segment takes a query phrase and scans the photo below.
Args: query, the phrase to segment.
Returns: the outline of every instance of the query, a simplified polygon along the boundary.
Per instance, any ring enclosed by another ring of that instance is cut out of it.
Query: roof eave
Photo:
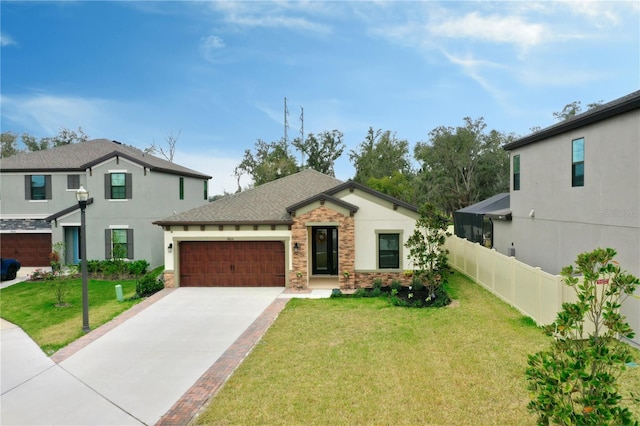
[[[627,100],[607,107],[605,106],[590,113],[588,112],[556,125],[554,125],[505,145],[502,148],[508,151],[533,143],[592,124],[596,123],[603,120],[635,110],[640,108],[640,96],[634,96]]]
[[[161,220],[152,222],[152,224],[160,226],[181,226],[192,225],[196,226],[201,225],[223,226],[262,225],[289,225],[293,224],[293,220],[274,220],[252,221],[222,221],[200,220],[188,220],[174,221]]]
[[[418,212],[418,208],[413,205],[368,187],[367,186],[356,182],[352,180],[350,180],[333,188],[325,192],[328,194],[333,195],[345,189],[349,189],[356,188],[365,192],[392,203],[395,205],[400,206],[406,209],[414,212]]]

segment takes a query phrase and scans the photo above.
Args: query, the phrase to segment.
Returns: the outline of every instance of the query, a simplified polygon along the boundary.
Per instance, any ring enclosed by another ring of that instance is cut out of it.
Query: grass
[[[57,300],[50,281],[26,281],[0,290],[0,316],[8,321],[18,325],[49,355],[84,335],[82,328],[82,282],[80,277],[68,280],[69,294],[64,300],[70,305],[66,307],[55,307]],[[98,327],[138,303],[142,299],[126,300],[136,294],[136,279],[112,281],[89,279],[88,283],[89,305],[89,321],[91,329]],[[125,301],[121,302],[116,301],[115,285],[121,284]]]
[[[463,276],[455,273],[450,284],[450,291],[457,299],[453,306],[439,309],[411,309],[394,307],[380,299],[292,299],[264,337],[202,414],[193,422],[197,425],[290,424],[349,424],[512,425],[535,424],[535,417],[525,409],[529,399],[524,372],[528,355],[547,347],[550,341],[533,322]],[[622,379],[626,390],[640,388],[640,369],[627,369]],[[632,407],[640,415],[640,406]]]

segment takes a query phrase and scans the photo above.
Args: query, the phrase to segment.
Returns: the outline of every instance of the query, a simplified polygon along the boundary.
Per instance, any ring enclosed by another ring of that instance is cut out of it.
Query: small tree
[[[625,368],[625,364],[632,361],[629,345],[619,341],[620,337],[632,338],[635,334],[620,312],[621,303],[633,293],[640,282],[638,278],[623,271],[614,259],[616,251],[610,248],[598,249],[578,255],[575,269],[571,265],[562,270],[563,282],[576,291],[577,302],[563,304],[555,322],[543,329],[555,339],[550,349],[529,356],[526,373],[529,390],[533,392],[533,398],[527,407],[538,416],[538,423],[542,425],[553,423],[567,425],[618,425],[635,424],[630,411],[618,405],[622,398],[618,391],[617,379]]]
[[[416,269],[414,276],[421,280],[429,291],[430,299],[436,299],[436,289],[446,281],[446,275],[449,271],[448,258],[447,259],[448,250],[442,248],[448,234],[447,230],[448,222],[447,218],[440,214],[433,205],[427,203],[419,209],[420,216],[416,223],[414,231],[405,245],[409,250],[409,258]]]

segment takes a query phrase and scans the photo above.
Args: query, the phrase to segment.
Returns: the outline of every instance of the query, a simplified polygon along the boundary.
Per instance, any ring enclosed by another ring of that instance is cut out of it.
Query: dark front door
[[[338,235],[337,228],[333,227],[312,227],[312,273],[315,275],[338,275]]]

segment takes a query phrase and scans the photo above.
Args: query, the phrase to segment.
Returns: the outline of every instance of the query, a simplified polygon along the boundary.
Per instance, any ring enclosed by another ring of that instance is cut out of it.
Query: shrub
[[[375,278],[373,281],[373,288],[376,289],[380,289],[382,286],[382,279],[380,278]]]
[[[422,277],[418,275],[414,275],[412,279],[412,286],[415,291],[422,291],[425,287]]]
[[[356,298],[367,297],[367,291],[363,288],[358,288],[352,295],[352,297]]]
[[[632,358],[629,346],[619,341],[620,336],[632,338],[635,334],[620,312],[621,304],[628,295],[632,295],[640,282],[638,278],[621,270],[615,259],[616,250],[599,248],[594,251],[580,254],[576,260],[577,270],[570,266],[562,269],[563,283],[575,290],[577,297],[577,303],[564,303],[554,323],[543,328],[549,335],[555,338],[550,349],[529,356],[526,374],[529,390],[533,393],[528,408],[537,415],[539,424],[589,425],[636,424],[630,411],[618,405],[622,398],[618,391],[617,379]],[[576,274],[584,277],[581,284]],[[591,327],[584,327],[592,322]]]
[[[148,267],[151,265],[145,260],[138,260],[131,262],[128,264],[128,268],[129,274],[138,276],[147,273]]]
[[[165,284],[160,280],[156,278],[153,274],[147,273],[137,280],[136,288],[136,292],[140,297],[144,297],[149,296],[163,289]]]
[[[341,290],[337,288],[334,289],[333,288],[330,297],[333,298],[338,298],[343,297],[343,294]]]
[[[402,288],[402,284],[399,280],[395,279],[393,280],[392,281],[391,286],[390,286],[392,290],[396,290],[398,293]]]
[[[50,286],[54,294],[56,301],[55,307],[66,307],[70,305],[64,301],[69,292],[69,279],[64,276],[59,276],[59,277],[49,280]]]
[[[88,260],[87,263],[87,270],[89,274],[96,276],[102,269],[101,261],[97,260]]]

